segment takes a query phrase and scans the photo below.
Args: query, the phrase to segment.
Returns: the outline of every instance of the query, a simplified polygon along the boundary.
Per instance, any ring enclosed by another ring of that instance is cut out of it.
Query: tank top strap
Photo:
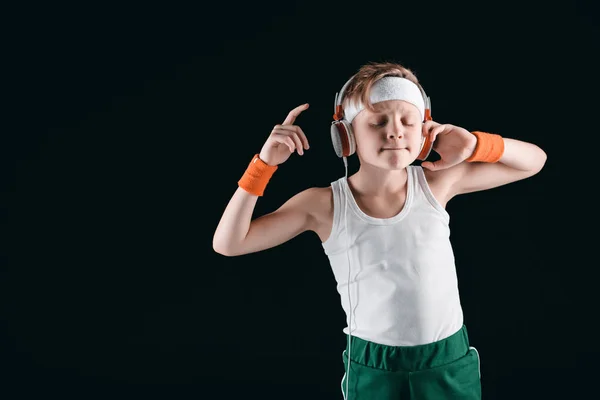
[[[424,169],[420,166],[410,166],[413,176],[415,200],[417,203],[424,204],[433,208],[440,213],[443,218],[448,222],[450,218],[448,213],[437,200],[433,194],[426,178]]]
[[[343,222],[344,214],[347,204],[346,192],[344,189],[342,180],[346,178],[343,177],[335,181],[331,182],[331,186],[333,199],[333,216],[332,227],[330,237],[337,237],[340,233],[340,229]]]

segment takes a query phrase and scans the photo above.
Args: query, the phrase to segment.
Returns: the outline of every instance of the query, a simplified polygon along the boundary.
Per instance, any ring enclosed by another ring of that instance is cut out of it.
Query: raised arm
[[[307,108],[308,103],[291,110],[283,124],[275,126],[260,152],[251,162],[239,185],[224,211],[213,237],[213,248],[216,252],[228,256],[240,255],[267,249],[283,243],[309,228],[311,221],[311,207],[314,190],[308,189],[292,197],[276,211],[252,220],[253,214],[258,197],[262,196],[267,181],[281,163],[285,162],[295,150],[301,156],[304,150],[309,148],[307,139],[301,128],[293,124],[298,115]]]
[[[293,238],[306,230],[314,230],[315,220],[311,208],[315,198],[315,188],[306,189],[292,197],[275,211],[252,220],[251,219],[258,196],[253,195],[240,188],[238,188],[228,204],[216,230],[213,240],[213,249],[220,254],[227,256],[236,256],[256,252],[277,246]]]
[[[427,161],[422,163],[423,167],[435,173],[445,183],[448,198],[461,194],[485,190],[493,188],[531,177],[541,171],[545,164],[547,157],[546,153],[537,145],[516,139],[506,138],[496,134],[492,134],[478,131],[470,132],[463,128],[448,124],[439,124],[429,120],[423,127],[424,135],[433,135],[434,144],[433,148],[442,158],[433,162]]]

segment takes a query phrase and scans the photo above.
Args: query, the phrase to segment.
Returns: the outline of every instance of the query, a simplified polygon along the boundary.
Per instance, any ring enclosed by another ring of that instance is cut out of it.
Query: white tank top
[[[350,288],[352,310],[352,335],[372,342],[393,346],[410,346],[435,342],[454,334],[463,326],[463,314],[459,296],[454,256],[450,241],[449,215],[434,197],[427,182],[421,166],[408,166],[407,195],[404,207],[396,216],[384,219],[368,216],[357,205],[349,187],[345,176],[331,183],[334,203],[333,227],[330,236],[322,245],[329,259],[346,316],[346,326],[342,331],[350,334],[348,327],[350,308],[348,293]],[[348,236],[343,217],[346,210]],[[346,252],[348,239],[349,248],[350,261]]]

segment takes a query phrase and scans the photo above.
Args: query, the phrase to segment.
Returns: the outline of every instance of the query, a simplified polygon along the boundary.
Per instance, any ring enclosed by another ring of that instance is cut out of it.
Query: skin
[[[433,149],[442,157],[439,161],[422,163],[429,188],[443,208],[454,196],[489,189],[531,177],[542,169],[546,160],[546,153],[534,144],[504,137],[505,151],[498,163],[473,163],[464,161],[474,152],[477,138],[463,127],[431,121],[423,123],[418,109],[412,104],[397,99],[374,104],[374,111],[365,109],[356,116],[352,123],[360,166],[357,172],[347,179],[357,204],[366,214],[378,218],[390,218],[402,210],[406,198],[407,166],[414,162],[419,154],[421,142],[427,134],[435,140]],[[213,237],[213,249],[224,256],[234,256],[256,252],[277,246],[306,231],[314,231],[322,242],[326,241],[332,229],[333,215],[333,200],[331,187],[312,187],[294,195],[275,211],[251,220],[258,197],[238,188],[227,205]],[[290,111],[283,123],[275,126],[262,148],[259,157],[269,165],[279,165],[287,160],[294,152],[301,156],[309,149],[308,138],[301,128],[293,123],[309,104],[303,104]]]

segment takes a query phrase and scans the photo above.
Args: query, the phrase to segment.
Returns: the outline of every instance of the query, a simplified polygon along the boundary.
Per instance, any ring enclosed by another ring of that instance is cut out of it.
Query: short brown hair
[[[351,100],[359,100],[369,110],[374,111],[373,106],[370,101],[370,90],[373,84],[380,79],[386,76],[396,76],[405,78],[411,81],[417,85],[423,94],[423,90],[414,72],[398,63],[387,61],[382,62],[370,62],[362,66],[354,76],[344,92],[344,97],[343,102],[344,104]]]

